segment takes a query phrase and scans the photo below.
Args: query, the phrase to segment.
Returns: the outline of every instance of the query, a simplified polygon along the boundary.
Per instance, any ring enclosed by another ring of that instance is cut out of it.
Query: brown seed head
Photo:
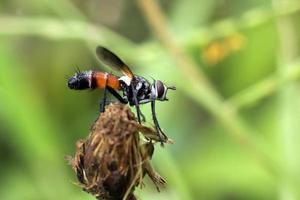
[[[142,180],[145,174],[149,176],[159,190],[158,186],[164,186],[165,181],[160,175],[155,172],[150,163],[150,160],[154,150],[153,140],[158,139],[154,130],[150,128],[140,125],[136,120],[134,114],[130,111],[129,107],[121,104],[111,104],[106,107],[105,112],[100,115],[92,127],[90,134],[86,140],[79,140],[76,145],[77,148],[75,156],[71,161],[71,164],[76,173],[79,184],[86,192],[93,194],[96,198],[101,199],[113,200],[118,199],[136,199],[133,193],[135,187],[142,184]],[[141,142],[139,132],[142,132],[149,140],[143,143]]]

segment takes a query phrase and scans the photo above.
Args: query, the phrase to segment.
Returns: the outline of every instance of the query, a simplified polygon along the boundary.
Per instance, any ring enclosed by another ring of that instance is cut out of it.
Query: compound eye
[[[157,98],[162,99],[164,98],[165,92],[165,87],[163,83],[161,81],[157,80],[155,84],[156,85],[157,97]]]

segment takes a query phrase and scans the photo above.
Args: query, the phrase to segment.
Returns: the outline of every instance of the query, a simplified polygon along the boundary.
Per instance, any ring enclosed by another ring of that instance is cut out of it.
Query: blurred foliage
[[[196,65],[195,71],[201,73],[208,83],[193,78],[195,74],[188,75],[189,66],[179,66],[171,51],[160,43],[152,27],[148,25],[145,13],[135,1],[115,0],[40,0],[1,0],[0,5],[0,157],[0,199],[10,200],[21,199],[73,199],[94,199],[75,186],[76,178],[63,156],[74,153],[76,139],[85,138],[97,115],[101,91],[79,92],[70,91],[66,86],[66,76],[71,76],[77,67],[82,70],[95,69],[110,71],[96,60],[94,50],[98,44],[106,46],[122,57],[131,67],[134,72],[148,78],[155,77],[177,87],[177,91],[168,94],[169,102],[158,103],[158,117],[164,130],[176,143],[162,148],[158,145],[153,159],[157,169],[166,179],[169,186],[159,194],[147,180],[146,187],[136,193],[142,199],[223,199],[272,199],[295,200],[300,199],[300,148],[299,124],[300,98],[299,88],[300,66],[299,54],[300,38],[300,2],[290,0],[223,0],[215,1],[193,0],[157,1],[167,18],[167,26],[179,47]],[[151,115],[149,105],[141,107],[151,125]]]

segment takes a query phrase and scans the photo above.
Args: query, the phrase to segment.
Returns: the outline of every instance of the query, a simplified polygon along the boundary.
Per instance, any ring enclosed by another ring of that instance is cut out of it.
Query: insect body
[[[115,89],[116,90],[120,90],[121,88],[119,77],[116,76],[108,73],[98,71],[94,71],[90,70],[90,71],[81,72],[77,72],[74,76],[69,79],[68,84],[68,88],[78,90],[93,89],[97,88],[101,89],[105,89],[103,88],[108,87]]]
[[[166,86],[162,81],[155,80],[151,83],[143,77],[134,75],[128,66],[118,57],[113,53],[104,47],[98,46],[96,50],[97,57],[106,65],[114,69],[122,72],[123,76],[119,77],[109,73],[97,71],[92,71],[78,72],[72,77],[68,81],[68,88],[76,90],[93,89],[97,88],[104,89],[104,95],[100,109],[103,113],[106,102],[106,91],[110,92],[114,96],[121,102],[125,104],[129,103],[130,106],[135,106],[137,110],[137,114],[139,123],[141,123],[141,116],[144,120],[144,115],[141,113],[139,105],[147,103],[151,103],[152,112],[152,116],[155,127],[162,144],[167,141],[167,136],[163,132],[160,127],[156,116],[155,109],[155,100],[164,101],[168,100],[166,96],[168,89],[174,90],[176,89],[174,86],[170,87]],[[121,96],[117,91],[122,91]]]

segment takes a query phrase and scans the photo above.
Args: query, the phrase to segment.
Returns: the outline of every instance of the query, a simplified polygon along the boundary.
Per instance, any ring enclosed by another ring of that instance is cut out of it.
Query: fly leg
[[[151,104],[152,116],[155,127],[156,130],[162,146],[163,146],[163,143],[167,141],[168,137],[165,134],[161,129],[158,122],[155,111],[155,100],[151,101]]]
[[[126,104],[128,103],[127,99],[123,98],[117,91],[110,87],[107,87],[108,91],[117,99],[121,102],[121,103]]]
[[[142,122],[145,122],[146,120],[146,119],[143,113],[141,111],[140,114]]]
[[[108,87],[107,86],[108,91],[116,98],[122,103],[125,104],[129,103],[128,102],[128,100],[122,97],[122,95],[121,97],[119,93],[112,88]],[[145,122],[145,117],[141,112],[139,113],[142,118],[142,121]]]
[[[104,89],[104,97],[101,103],[100,104],[100,111],[103,110],[104,112],[105,105],[109,104],[107,103],[111,103],[115,102],[111,100],[109,101],[108,102],[106,97],[107,95],[107,91],[111,94],[119,101],[124,104],[127,104],[128,102],[128,100],[127,99],[122,97],[116,90],[108,86],[107,85]]]
[[[100,101],[100,111],[101,113],[105,111],[106,102],[107,96],[107,85],[106,87],[107,82],[107,78],[106,81],[106,83],[105,85],[103,98],[101,103]]]
[[[111,100],[107,98],[105,102],[105,106],[109,105],[110,103],[114,103],[117,101],[115,100]],[[100,113],[102,108],[103,110],[104,106],[103,107],[104,104],[102,100],[100,103]],[[104,108],[104,110],[103,113],[105,110]]]
[[[132,83],[131,85],[131,89],[133,94],[133,98],[137,113],[138,121],[140,125],[141,123],[141,115],[144,121],[145,118],[143,114],[142,114],[140,109],[138,100],[137,99],[137,92],[134,88]]]

